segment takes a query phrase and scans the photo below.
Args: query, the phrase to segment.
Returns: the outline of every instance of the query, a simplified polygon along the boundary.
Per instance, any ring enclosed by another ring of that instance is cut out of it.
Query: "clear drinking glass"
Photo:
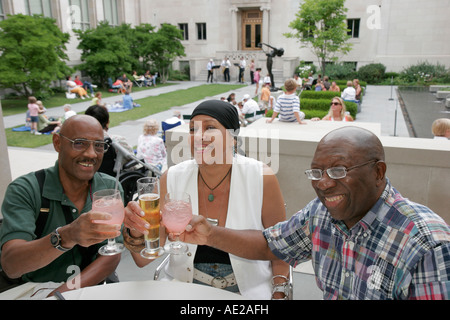
[[[162,255],[164,251],[160,246],[160,223],[161,219],[160,206],[160,196],[159,179],[152,177],[145,177],[137,180],[137,187],[139,204],[145,215],[143,218],[150,226],[148,233],[145,237],[145,243],[146,247],[140,252],[141,256],[147,259],[154,259]]]
[[[186,227],[189,223],[193,216],[190,195],[184,192],[176,194],[174,193],[166,193],[164,204],[162,211],[162,221],[168,232],[173,234],[178,237],[175,242],[168,243],[165,250],[172,254],[181,254],[187,252],[188,248],[187,245],[179,241],[179,235],[184,232]]]
[[[124,206],[121,195],[119,190],[113,189],[105,189],[96,192],[93,194],[93,198],[92,211],[99,212],[105,212],[111,214],[112,218],[109,220],[96,220],[95,223],[110,224],[115,224],[122,225],[124,218]],[[116,243],[114,238],[112,239],[108,239],[108,243],[99,249],[99,253],[106,256],[115,255],[121,253],[125,249],[123,244],[119,243]]]

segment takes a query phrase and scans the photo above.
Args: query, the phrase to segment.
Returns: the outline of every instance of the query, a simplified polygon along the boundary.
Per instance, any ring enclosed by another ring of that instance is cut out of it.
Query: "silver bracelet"
[[[280,292],[284,293],[285,297],[280,299],[274,299],[272,298],[272,300],[288,300],[289,292],[290,291],[289,284],[289,279],[286,277],[281,275],[277,275],[272,277],[272,296],[276,293],[279,292]],[[279,278],[283,278],[285,281],[285,282],[277,284],[274,283],[274,279],[279,277]]]

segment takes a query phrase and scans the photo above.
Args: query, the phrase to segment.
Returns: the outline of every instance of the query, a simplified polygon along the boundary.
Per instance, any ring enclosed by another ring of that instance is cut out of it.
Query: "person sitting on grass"
[[[45,133],[50,132],[54,133],[56,128],[60,126],[61,126],[61,121],[53,121],[49,120],[47,116],[45,114],[46,110],[43,104],[39,99],[36,103],[39,107],[38,124],[38,128],[37,128],[40,133]]]
[[[140,107],[140,105],[135,103],[130,95],[130,93],[128,90],[125,93],[124,97],[123,95],[123,108],[127,110],[130,110],[134,108],[135,107]]]
[[[72,80],[71,76],[68,76],[67,79],[66,84],[70,92],[73,93],[78,94],[81,99],[85,99],[85,98],[89,97],[86,90],[83,88],[79,86]]]

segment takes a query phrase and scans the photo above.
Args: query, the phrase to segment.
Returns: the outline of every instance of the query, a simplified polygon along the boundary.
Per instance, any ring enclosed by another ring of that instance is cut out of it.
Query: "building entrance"
[[[262,41],[262,12],[259,10],[251,10],[242,12],[242,50],[261,50],[258,46]]]

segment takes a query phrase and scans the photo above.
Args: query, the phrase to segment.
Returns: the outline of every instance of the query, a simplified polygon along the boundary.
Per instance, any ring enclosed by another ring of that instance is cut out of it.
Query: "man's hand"
[[[211,235],[213,226],[207,221],[205,217],[198,215],[199,216],[194,216],[186,228],[186,231],[180,235],[180,240],[184,242],[201,245],[208,245],[208,237]],[[169,234],[169,239],[173,242],[172,234]]]
[[[106,224],[101,222],[104,220],[111,220],[111,214],[107,213],[95,212],[91,211],[82,214],[70,224],[60,228],[59,232],[62,240],[61,246],[65,248],[71,248],[77,244],[86,247],[99,243],[107,239],[111,239],[120,236],[121,225]]]

